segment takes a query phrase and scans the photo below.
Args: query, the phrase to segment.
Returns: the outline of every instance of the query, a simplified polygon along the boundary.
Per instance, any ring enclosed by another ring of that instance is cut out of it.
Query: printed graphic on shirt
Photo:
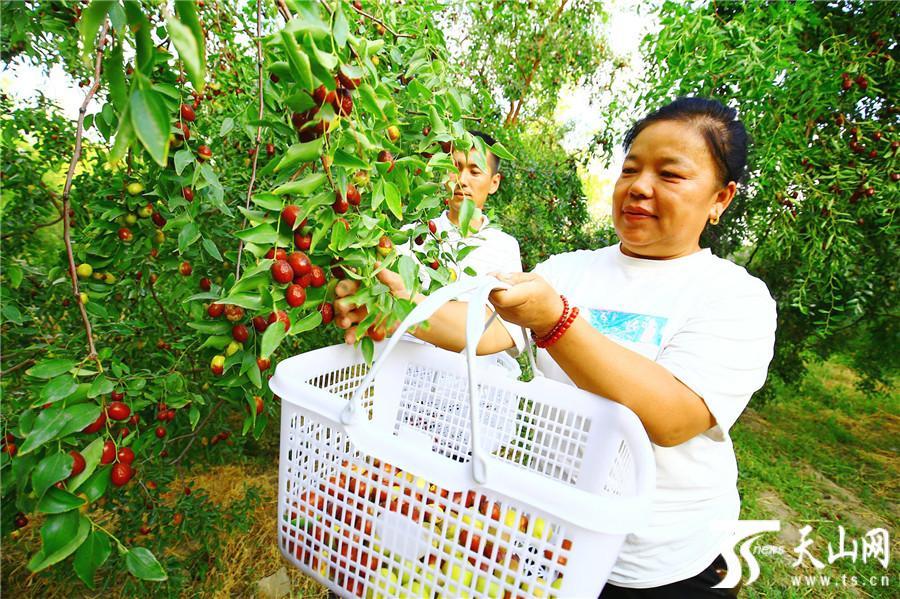
[[[614,341],[651,359],[655,359],[662,343],[663,330],[668,320],[666,317],[591,308],[587,312],[587,318],[593,327]]]

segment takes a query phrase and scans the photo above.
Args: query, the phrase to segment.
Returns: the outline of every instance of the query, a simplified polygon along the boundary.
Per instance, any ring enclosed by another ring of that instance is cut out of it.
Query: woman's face
[[[703,137],[691,124],[677,121],[662,121],[648,126],[636,137],[625,160],[613,194],[613,222],[624,253],[638,258],[667,259],[685,256],[699,250],[699,237],[708,219],[721,214],[733,198],[736,187],[734,181],[722,186],[714,160]]]

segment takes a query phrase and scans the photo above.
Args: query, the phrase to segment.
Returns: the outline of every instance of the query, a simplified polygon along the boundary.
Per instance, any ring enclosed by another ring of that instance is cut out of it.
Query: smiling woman
[[[708,222],[714,225],[733,199],[746,164],[747,135],[735,112],[712,100],[683,97],[636,123],[625,139],[627,155],[614,191],[614,222],[620,244],[604,248],[557,255],[538,265],[532,273],[499,275],[512,288],[492,293],[491,301],[503,321],[529,327],[538,346],[537,365],[545,376],[582,388],[628,407],[640,418],[655,449],[657,485],[650,525],[641,533],[628,536],[601,597],[667,597],[728,596],[728,592],[714,587],[724,575],[721,553],[728,534],[714,530],[714,523],[738,519],[737,466],[728,431],[765,380],[774,345],[775,306],[765,285],[742,268],[700,247],[700,234]],[[465,302],[454,302],[437,311],[426,334],[429,342],[454,351],[464,345]],[[494,322],[479,344],[478,353],[492,353],[513,348],[506,328]],[[377,275],[397,297],[410,297],[399,276],[386,269]]]

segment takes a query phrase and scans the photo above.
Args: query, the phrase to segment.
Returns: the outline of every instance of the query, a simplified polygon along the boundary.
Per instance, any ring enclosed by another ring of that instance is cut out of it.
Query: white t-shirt
[[[465,256],[459,263],[459,269],[452,264],[446,264],[448,268],[455,270],[459,280],[464,280],[472,277],[463,271],[470,267],[478,276],[496,272],[503,273],[522,272],[520,250],[517,240],[510,235],[491,225],[487,216],[483,216],[482,228],[463,239],[458,227],[449,220],[448,212],[446,210],[434,221],[436,225],[436,235],[441,239],[443,232],[447,234],[445,243],[448,248],[474,245],[478,247]],[[505,352],[489,356],[480,356],[479,360],[498,364],[510,371],[513,376],[519,377],[520,371],[517,361]],[[516,355],[524,349],[524,339],[520,327],[501,320],[515,343],[515,348],[510,350],[512,355]],[[429,268],[422,266],[419,272],[419,278],[426,289],[431,283]],[[398,248],[399,252],[409,254],[418,247],[410,244]],[[466,301],[472,293],[461,296],[460,301]],[[416,339],[408,335],[406,339]]]
[[[578,251],[554,256],[533,269],[569,300],[592,325],[610,339],[662,365],[704,400],[718,425],[676,447],[653,446],[656,462],[656,491],[649,525],[637,534],[629,534],[608,581],[615,585],[634,588],[650,588],[689,578],[703,571],[721,551],[724,534],[711,531],[712,521],[739,518],[740,500],[737,490],[737,466],[729,430],[747,404],[752,394],[763,385],[773,352],[776,317],[775,305],[764,283],[748,274],[744,268],[715,256],[707,249],[674,260],[650,260],[628,257],[616,245],[593,251]],[[570,379],[544,350],[538,350],[537,365],[547,377],[572,384]]]

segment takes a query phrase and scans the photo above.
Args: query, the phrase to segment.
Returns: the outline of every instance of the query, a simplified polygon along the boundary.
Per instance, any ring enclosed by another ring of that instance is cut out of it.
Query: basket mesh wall
[[[358,596],[397,597],[406,593],[417,598],[482,594],[490,597],[517,596],[554,596],[566,573],[574,536],[565,523],[538,517],[523,504],[476,492],[443,490],[426,479],[358,453],[344,434],[298,411],[289,417],[282,439],[285,474],[280,503],[279,542],[284,553],[303,570],[329,580],[341,593]]]

